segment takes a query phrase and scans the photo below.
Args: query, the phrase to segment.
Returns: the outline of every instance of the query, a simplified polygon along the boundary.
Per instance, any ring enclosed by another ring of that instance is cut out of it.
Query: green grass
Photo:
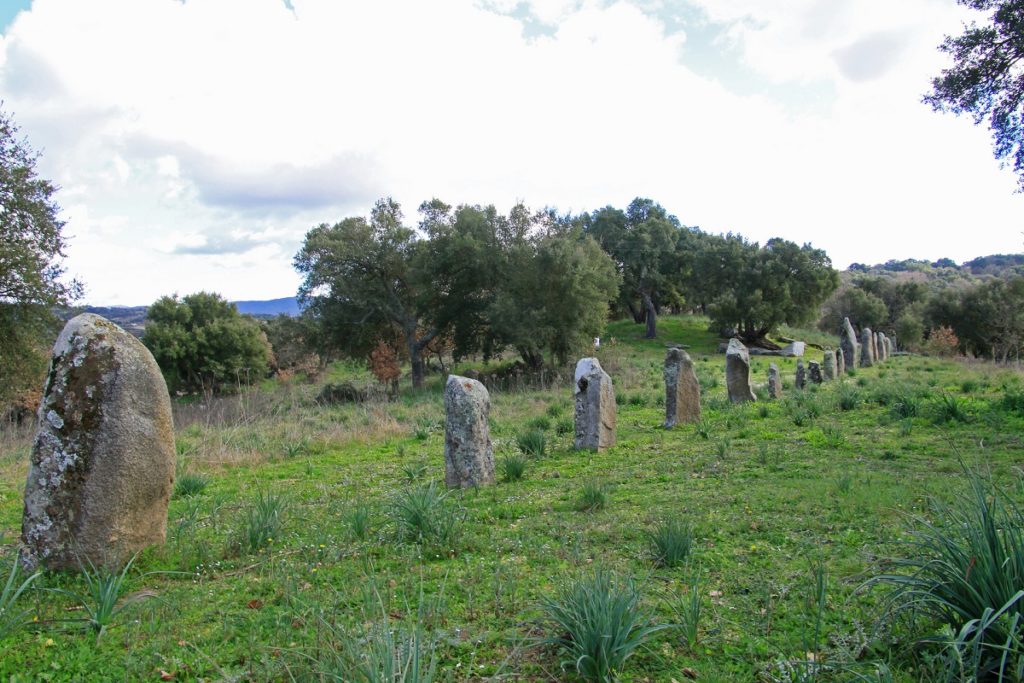
[[[422,491],[444,478],[443,377],[429,374],[423,390],[404,388],[392,402],[321,406],[313,401],[320,385],[294,382],[239,396],[216,397],[205,408],[175,403],[179,469],[208,479],[201,494],[170,500],[167,544],[142,552],[125,578],[115,605],[137,593],[158,595],[116,615],[98,643],[94,629],[71,628],[87,614],[78,600],[53,588],[89,595],[83,574],[39,576],[21,593],[12,610],[21,626],[0,634],[0,680],[92,680],[98,671],[111,680],[160,680],[162,670],[181,680],[356,680],[352,662],[395,662],[403,672],[408,654],[418,652],[422,677],[436,661],[435,680],[560,680],[569,651],[536,641],[559,635],[543,606],[576,577],[585,579],[598,565],[620,577],[633,577],[639,611],[652,623],[675,626],[651,633],[621,666],[621,681],[687,681],[686,669],[705,681],[794,680],[938,680],[954,653],[968,661],[978,629],[960,634],[970,621],[994,635],[1001,603],[954,625],[919,609],[915,623],[889,612],[891,585],[863,586],[866,577],[914,572],[892,561],[930,556],[909,542],[908,520],[941,521],[935,512],[969,490],[957,454],[1001,487],[1006,505],[1024,503],[1024,383],[1014,369],[902,355],[850,378],[753,406],[731,406],[726,399],[724,359],[702,319],[660,318],[658,340],[642,340],[642,325],[614,322],[596,352],[620,396],[615,447],[597,452],[574,451],[571,382],[542,391],[491,392],[491,434],[500,480],[503,458],[524,458],[527,470],[522,480],[475,489]],[[31,433],[0,430],[0,563],[6,576],[18,547]],[[663,430],[662,365],[669,342],[688,344],[703,390],[701,424]],[[672,567],[659,564],[649,535],[662,519],[684,521],[696,534],[686,560]],[[540,415],[549,418],[543,458],[522,457],[516,440]],[[791,383],[795,359],[753,357],[751,377],[762,384],[771,361]],[[967,419],[934,420],[934,404],[945,393],[956,397]],[[606,505],[590,513],[577,511],[584,490],[593,487]],[[261,490],[281,500],[277,514],[256,514]],[[825,600],[812,566],[822,559]],[[265,534],[259,518],[277,519],[276,530]],[[929,633],[943,637],[943,643],[917,645]],[[307,444],[300,456],[288,457],[288,445]],[[348,366],[336,370],[347,377],[364,371]],[[845,391],[860,399],[843,408]],[[19,574],[8,594],[26,579]]]

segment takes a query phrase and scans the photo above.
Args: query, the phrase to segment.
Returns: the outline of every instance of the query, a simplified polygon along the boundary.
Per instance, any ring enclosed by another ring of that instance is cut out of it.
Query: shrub
[[[606,682],[618,680],[626,662],[654,633],[668,627],[663,624],[653,625],[649,613],[641,606],[641,594],[632,580],[619,578],[609,571],[598,567],[593,573],[565,583],[554,597],[544,599],[541,606],[557,635],[546,638],[545,642],[556,646],[563,658],[561,664],[563,669],[572,671],[585,681]]]
[[[651,552],[655,563],[661,566],[672,568],[682,564],[688,559],[693,545],[694,535],[692,527],[676,519],[660,522],[654,529],[647,532],[647,537],[651,547]]]
[[[532,430],[525,433],[520,434],[516,436],[517,446],[524,455],[536,458],[542,457],[546,449],[546,437],[543,431],[536,430]]]
[[[840,388],[837,394],[837,402],[841,411],[850,411],[857,408],[861,400],[860,394],[856,389],[845,384],[843,384]]]
[[[503,479],[507,482],[514,482],[519,481],[523,478],[527,464],[527,460],[523,457],[515,455],[507,455],[500,462],[500,468]]]
[[[928,338],[923,345],[924,352],[930,355],[941,357],[951,357],[958,354],[959,341],[955,333],[950,327],[941,326],[933,329],[929,332]]]
[[[923,644],[943,643],[948,647],[945,655],[953,659],[947,680],[994,680],[997,674],[1014,671],[1018,677],[1024,665],[1024,645],[1021,638],[1024,615],[1024,512],[1009,497],[968,471],[969,491],[958,496],[951,505],[931,500],[932,520],[916,517],[910,547],[915,551],[912,556],[895,560],[895,566],[903,572],[874,577],[870,582],[892,585],[891,603],[895,611],[913,614],[922,612],[949,628],[946,638],[925,637]]]
[[[1024,391],[1019,391],[1007,390],[1001,398],[999,402],[999,406],[1004,412],[1019,415],[1024,415]]]
[[[173,494],[175,498],[185,498],[194,496],[203,492],[209,484],[209,478],[204,475],[196,473],[185,473],[178,476],[175,482],[174,490]]]

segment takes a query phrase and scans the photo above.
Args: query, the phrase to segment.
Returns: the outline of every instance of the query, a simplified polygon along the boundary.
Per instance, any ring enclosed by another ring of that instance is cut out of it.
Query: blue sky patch
[[[13,21],[15,17],[20,11],[29,9],[32,0],[3,0],[0,4],[0,33],[6,34],[8,28]]]

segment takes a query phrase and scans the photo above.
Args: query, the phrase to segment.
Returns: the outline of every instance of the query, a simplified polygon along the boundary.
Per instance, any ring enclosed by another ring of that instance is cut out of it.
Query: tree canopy
[[[56,187],[47,180],[39,177],[35,167],[38,156],[24,139],[18,138],[18,128],[9,115],[0,110],[0,399],[8,399],[12,393],[33,382],[45,366],[45,347],[57,322],[53,312],[55,307],[66,306],[81,295],[81,283],[63,280],[64,270],[62,263],[66,242],[63,233],[64,222],[59,219],[59,207],[54,198]]]
[[[1024,191],[1024,0],[958,0],[959,4],[990,14],[988,23],[981,25],[973,21],[960,36],[947,36],[939,49],[953,58],[954,64],[933,80],[931,92],[923,99],[937,111],[971,114],[976,125],[987,119],[992,134],[996,159],[1009,161],[1018,175],[1018,191]]]
[[[178,299],[177,295],[162,297],[149,307],[143,342],[149,348],[161,369],[171,391],[219,391],[238,384],[245,384],[266,376],[271,359],[271,350],[265,334],[254,319],[240,314],[235,306],[215,293],[200,292]]]

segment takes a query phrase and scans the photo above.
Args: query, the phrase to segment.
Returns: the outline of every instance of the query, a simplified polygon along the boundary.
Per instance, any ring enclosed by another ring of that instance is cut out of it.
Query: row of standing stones
[[[56,342],[42,400],[25,493],[22,533],[22,563],[30,568],[43,567],[52,570],[74,570],[86,565],[116,567],[145,547],[165,542],[168,505],[174,484],[175,452],[170,400],[163,377],[151,354],[135,337],[100,316],[85,313],[69,321]],[[445,483],[450,487],[475,487],[495,482],[495,465],[488,424],[490,401],[487,389],[474,379],[450,374],[445,385]],[[574,379],[576,449],[601,450],[615,445],[617,405],[612,381],[596,358],[583,358],[577,362]],[[681,348],[669,348],[664,364],[666,428],[701,420],[700,389],[692,358]],[[843,373],[847,359],[866,367],[889,357],[892,347],[888,339],[865,328],[859,344],[847,319],[839,351],[826,350],[823,366],[809,362],[811,382],[832,379]],[[748,350],[735,338],[726,351],[726,376],[729,399],[734,402],[754,401]],[[782,395],[778,367],[771,363],[768,380],[769,397]],[[802,362],[798,361],[796,386],[802,388],[805,380]]]

